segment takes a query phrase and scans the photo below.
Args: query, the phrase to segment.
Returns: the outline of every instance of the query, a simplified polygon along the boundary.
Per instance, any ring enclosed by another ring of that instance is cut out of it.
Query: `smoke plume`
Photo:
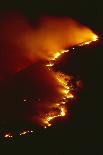
[[[10,82],[3,87],[1,87],[1,110],[0,112],[1,118],[5,119],[9,117],[15,119],[24,120],[26,119],[34,121],[38,121],[44,123],[40,120],[40,116],[47,114],[51,110],[59,116],[58,111],[63,110],[61,112],[61,116],[64,115],[63,108],[65,108],[61,106],[56,108],[56,103],[60,102],[65,96],[67,87],[64,82],[60,83],[60,78],[58,82],[58,74],[53,71],[48,69],[44,64],[52,59],[53,55],[58,51],[63,50],[67,47],[69,47],[92,39],[94,34],[91,30],[77,22],[72,19],[65,17],[42,17],[38,20],[34,26],[29,23],[26,18],[16,13],[11,13],[3,15],[0,21],[0,82],[8,80],[8,77],[12,79]],[[45,124],[50,125],[49,123],[45,121]],[[50,116],[54,117],[52,113]]]

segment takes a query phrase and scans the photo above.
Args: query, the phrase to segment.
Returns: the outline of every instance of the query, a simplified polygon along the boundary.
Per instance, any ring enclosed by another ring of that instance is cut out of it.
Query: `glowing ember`
[[[20,136],[21,136],[35,132],[32,130],[25,130],[27,131],[23,131],[18,134]],[[13,138],[14,137],[12,133],[6,133],[4,136],[4,138]]]
[[[3,136],[6,138],[12,138],[14,136],[10,133],[7,133]]]
[[[32,131],[26,130],[28,131],[24,131],[19,134],[20,136],[25,135],[29,133],[33,133],[35,131],[31,130]]]

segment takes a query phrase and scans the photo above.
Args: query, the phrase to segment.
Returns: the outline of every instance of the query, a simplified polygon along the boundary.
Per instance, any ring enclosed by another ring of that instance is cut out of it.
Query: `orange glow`
[[[49,112],[44,115],[43,116],[41,119],[42,123],[45,129],[46,127],[47,129],[47,125],[49,128],[52,124],[51,123],[51,121],[55,119],[55,118],[62,117],[66,116],[67,111],[65,105],[67,102],[69,98],[73,98],[74,97],[71,93],[70,90],[71,92],[71,88],[72,87],[68,86],[68,84],[71,78],[68,76],[60,72],[54,72],[54,75],[57,81],[59,88],[60,86],[59,90],[62,96],[61,99],[58,100],[60,100],[59,103],[52,103],[53,105]],[[58,113],[57,111],[53,111],[53,107],[56,107],[54,108],[58,109]],[[59,53],[61,53],[60,55],[63,53],[65,53],[65,50],[61,50],[63,51]],[[50,65],[45,65],[50,67],[52,66]],[[67,50],[66,51],[67,53]],[[56,62],[56,59],[55,60]],[[52,63],[53,65],[53,62]]]
[[[63,96],[62,97],[62,101],[61,101],[58,103],[54,104],[54,108],[55,107],[59,109],[59,112],[58,113],[54,111],[51,108],[51,111],[45,115],[44,116],[42,119],[42,122],[44,126],[44,128],[47,128],[47,125],[49,128],[52,124],[51,125],[51,121],[55,119],[55,118],[62,117],[66,116],[66,111],[67,113],[65,105],[67,103],[68,99],[72,98],[70,99],[74,98],[73,94],[71,92],[71,88],[69,84],[68,85],[70,78],[70,77],[60,72],[56,72],[58,73],[55,73],[55,78],[56,78],[59,85],[63,87],[61,89],[60,87],[60,92],[61,92]],[[57,52],[54,52],[52,59],[51,57],[52,64],[50,61],[46,66],[50,67],[54,66],[55,61],[57,61],[57,60],[63,53],[68,52],[70,51],[68,50],[61,50]],[[93,33],[93,38],[92,36],[91,40],[83,42],[84,43],[79,44],[79,46],[84,46],[89,44],[93,42],[93,41],[97,41],[98,40],[98,36],[94,34]],[[75,49],[74,47],[71,49]],[[53,62],[54,60],[54,64]]]
[[[58,52],[54,54],[54,58],[51,60],[54,60],[58,58],[61,54]]]
[[[52,112],[52,114],[49,113],[43,120],[44,125],[45,124],[44,128],[47,128],[47,125],[49,127],[53,124],[49,123],[56,118],[60,117],[64,117],[66,114],[66,110],[65,106],[62,106],[58,105],[59,111],[60,109],[59,113]]]
[[[13,12],[13,13],[1,20],[1,27],[0,31],[2,43],[3,46],[1,52],[3,55],[3,64],[5,61],[5,68],[9,70],[10,74],[8,75],[13,75],[20,71],[21,71],[29,66],[34,63],[41,60],[48,61],[55,60],[61,56],[64,52],[68,52],[68,50],[63,50],[67,47],[71,47],[81,43],[85,43],[89,41],[95,41],[99,38],[94,34],[92,30],[85,26],[70,18],[64,17],[54,17],[50,16],[42,17],[38,20],[38,24],[39,26],[35,28],[31,27],[28,21],[26,21],[25,17],[18,15]],[[9,50],[7,57],[9,56],[9,59],[6,61],[5,56],[5,51]],[[6,73],[3,72],[0,78],[2,77],[2,79],[5,78]],[[17,26],[17,22],[18,24],[20,26]],[[14,51],[16,52],[12,52],[12,50]]]
[[[62,17],[64,18],[50,17],[42,17],[39,22],[40,24],[38,28],[34,29],[29,29],[29,26],[24,36],[19,36],[21,41],[20,44],[25,50],[26,48],[26,53],[24,53],[27,58],[33,62],[41,59],[49,61],[58,59],[64,52],[68,52],[68,50],[64,50],[67,46],[68,48],[78,44],[90,41],[96,41],[97,39],[97,35],[94,34],[92,30],[91,30],[87,27],[70,18]]]
[[[1,62],[5,63],[4,67],[5,71],[1,72],[1,79],[5,78],[5,74],[7,76],[6,72],[10,72],[9,76],[15,75],[16,73],[25,69],[32,65],[35,65],[35,61],[42,66],[37,67],[35,73],[29,78],[35,78],[33,80],[39,82],[38,78],[42,74],[40,73],[36,76],[39,67],[41,73],[43,71],[45,78],[39,80],[45,82],[45,81],[46,77],[48,83],[46,87],[47,91],[43,97],[39,96],[40,100],[35,100],[34,96],[35,103],[30,105],[37,111],[31,115],[29,120],[33,122],[33,123],[37,122],[37,123],[45,128],[52,125],[52,121],[60,117],[64,117],[68,114],[67,107],[67,103],[75,97],[72,93],[71,82],[71,77],[64,74],[60,72],[56,72],[52,69],[55,63],[64,53],[71,52],[71,46],[74,51],[76,45],[81,46],[86,46],[94,41],[98,41],[98,36],[91,30],[85,26],[70,18],[64,17],[44,17],[40,19],[38,23],[37,22],[38,27],[31,27],[31,24],[22,17],[16,16],[12,13],[13,17],[14,18],[10,17],[10,22],[8,17],[0,21],[2,26],[0,30],[1,38],[2,42],[1,54],[3,59]],[[21,136],[30,133],[28,129],[27,131],[23,131],[18,134]],[[5,138],[13,136],[10,134],[5,134]],[[24,103],[28,103],[28,99],[24,98]],[[40,89],[37,93],[38,95],[41,90],[41,86]],[[64,49],[70,48],[68,51]],[[38,87],[38,83],[35,85]],[[48,94],[48,90],[50,91]],[[44,90],[45,93],[45,87]],[[49,97],[50,94],[50,99]]]
[[[91,40],[81,43],[79,46],[82,46],[87,45],[93,42],[98,40],[98,36],[94,34],[91,39]]]
[[[70,86],[68,86],[68,83],[70,79],[70,77],[67,77],[69,76],[62,74],[64,73],[57,72],[56,74],[55,72],[55,77],[57,80],[58,85],[60,86],[59,90],[62,96],[61,99],[60,98],[58,102],[60,103],[52,103],[53,105],[49,112],[42,116],[44,117],[41,118],[42,122],[42,123],[45,129],[47,126],[49,126],[47,127],[51,126],[51,121],[55,119],[55,118],[64,117],[66,114],[66,109],[65,105],[67,102],[69,98],[73,98],[73,96],[70,91]],[[59,110],[58,111],[58,112],[53,110],[53,106],[54,107]]]

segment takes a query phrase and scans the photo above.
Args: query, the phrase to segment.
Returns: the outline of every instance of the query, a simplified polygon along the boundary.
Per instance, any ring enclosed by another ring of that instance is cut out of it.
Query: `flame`
[[[0,37],[2,49],[1,48],[2,57],[0,61],[3,64],[0,64],[1,68],[1,72],[0,79],[5,79],[5,76],[13,75],[20,71],[22,71],[33,63],[43,60],[46,61],[55,60],[59,58],[64,52],[68,52],[68,50],[63,50],[67,47],[70,48],[68,47],[74,46],[83,42],[83,43],[87,44],[89,44],[85,42],[92,41],[96,41],[98,36],[94,34],[90,29],[74,20],[70,18],[64,17],[48,17],[50,16],[40,18],[37,23],[39,26],[35,28],[31,27],[27,20],[21,14],[21,16],[14,12],[12,14],[3,16],[0,26]],[[9,50],[8,55],[5,53]],[[7,57],[4,56],[7,55]],[[6,58],[9,57],[9,59]],[[18,27],[17,25],[18,22]],[[3,68],[3,73],[2,71]]]
[[[88,28],[71,19],[65,18],[48,17],[42,18],[39,22],[41,23],[40,24],[37,29],[37,27],[33,29],[24,18],[19,18],[18,16],[14,19],[10,18],[10,22],[8,18],[7,19],[3,19],[2,23],[0,26],[0,36],[2,41],[1,43],[2,47],[2,51],[1,52],[3,56],[2,57],[4,60],[0,62],[3,62],[0,69],[1,69],[1,73],[5,75],[0,75],[0,79],[4,79],[3,78],[8,75],[5,73],[11,72],[10,75],[14,75],[15,74],[19,71],[21,71],[37,61],[41,62],[42,60],[48,63],[44,66],[49,69],[51,74],[53,74],[54,80],[55,85],[53,86],[57,87],[55,93],[59,93],[59,97],[54,100],[50,102],[52,102],[49,106],[49,102],[46,106],[47,106],[46,112],[39,113],[37,116],[39,119],[38,123],[42,125],[45,128],[52,125],[52,122],[55,118],[64,117],[68,114],[66,106],[69,100],[74,98],[74,96],[72,93],[71,88],[70,77],[62,73],[53,71],[53,67],[55,63],[63,54],[67,52],[71,52],[71,50],[65,50],[66,47],[70,48],[75,49],[75,45],[81,46],[85,46],[93,42],[98,40],[98,36],[96,35]],[[31,132],[29,131],[22,131],[21,133],[20,131],[20,136]],[[9,133],[8,133],[3,137],[7,138],[11,136],[13,136]],[[8,51],[9,55],[9,59],[7,59],[8,56],[5,51]],[[27,101],[25,98],[24,100],[25,104]],[[17,24],[18,22],[18,26],[17,28]],[[5,71],[3,69],[4,67]],[[6,62],[5,64],[3,63]]]
[[[25,135],[29,133],[33,133],[35,131],[31,130],[30,131],[28,130],[26,131],[19,132],[21,133],[19,134],[20,136]]]
[[[61,102],[54,104],[60,111],[58,112],[60,113],[56,113],[55,111],[51,113],[51,111],[44,116],[42,120],[44,127],[45,128],[46,128],[52,125],[50,122],[56,118],[61,117],[67,116],[66,115],[67,111],[65,105],[67,103],[68,99],[73,98],[74,98],[73,94],[71,92],[71,88],[69,84],[68,86],[68,82],[70,79],[70,77],[62,73],[59,72],[55,74],[56,76],[56,78],[59,84],[60,85],[64,88],[61,89],[63,95],[62,100]],[[51,61],[47,64],[45,65],[50,68],[50,67],[54,66],[55,60],[56,62],[58,58],[64,53],[69,52],[69,50],[61,50],[57,52],[54,52],[53,57],[52,55]],[[79,44],[79,46],[84,46],[89,44],[93,42],[98,40],[98,36],[94,34],[91,40],[83,42],[84,43]],[[71,49],[75,49],[74,47]],[[52,64],[51,62],[52,60]]]
[[[14,136],[10,133],[7,133],[3,136],[6,138],[12,138]]]
[[[61,116],[65,116],[66,114],[65,110],[62,106],[61,111]]]
[[[98,40],[98,36],[94,34],[91,40],[81,43],[79,46],[82,46],[87,45]]]
[[[97,35],[93,35],[93,37],[92,41],[97,41],[98,40],[98,36]]]
[[[50,61],[53,60],[54,62],[63,54],[69,52],[69,50],[61,50],[53,52],[52,57],[50,60]],[[90,38],[88,41],[87,41],[80,43],[79,46],[82,46],[87,45],[98,40],[98,36],[94,34],[92,34],[91,40]],[[48,64],[45,66],[51,67],[55,64],[53,62]],[[74,50],[76,48],[73,47],[72,49]]]
[[[43,119],[43,123],[45,124],[44,128],[50,127],[52,124],[50,122],[56,118],[63,117],[66,115],[66,110],[65,106],[62,105],[61,107],[59,103],[58,105],[58,109],[59,107],[60,112],[56,114],[54,111],[51,115],[50,113],[47,115],[48,116]]]
[[[43,118],[41,118],[43,126],[45,127],[43,128],[46,128],[52,125],[50,122],[56,118],[67,116],[66,115],[67,112],[65,104],[67,103],[68,99],[72,98],[74,97],[72,93],[71,95],[71,89],[70,84],[68,87],[68,83],[70,79],[70,77],[60,72],[58,72],[54,74],[58,84],[60,87],[60,91],[62,95],[62,97],[58,102],[60,103],[55,103],[53,104],[52,102],[53,105],[49,112],[44,115],[43,114]],[[57,53],[59,53],[58,56],[59,56],[68,51],[70,50],[63,50],[59,52]],[[60,111],[56,112],[58,111],[53,111],[53,107],[54,107]],[[58,57],[54,57],[54,62],[55,62]],[[48,64],[45,66],[51,67],[51,65],[50,65],[51,63]],[[52,65],[53,64],[52,66],[54,65],[52,61]],[[52,58],[51,61],[53,60]]]

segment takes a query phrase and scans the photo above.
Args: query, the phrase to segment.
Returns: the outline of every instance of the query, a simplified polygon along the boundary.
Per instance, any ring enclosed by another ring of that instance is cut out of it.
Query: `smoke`
[[[42,59],[46,59],[47,60],[51,58],[52,56],[56,51],[66,49],[64,48],[69,47],[79,43],[87,41],[92,39],[94,34],[93,33],[91,30],[75,21],[72,19],[65,17],[62,18],[58,17],[41,17],[38,23],[38,27],[30,32],[30,33],[25,34],[21,40],[22,44],[24,47],[24,48],[28,49],[29,53],[29,57],[30,55],[32,60],[33,59],[35,55],[36,56]]]
[[[13,81],[12,81],[3,88],[1,88],[1,98],[3,105],[1,105],[1,109],[0,113],[2,116],[1,118],[9,117],[15,119],[13,118],[18,118],[19,120],[26,119],[31,119],[34,121],[40,120],[40,115],[42,115],[50,110],[55,107],[55,103],[59,102],[63,98],[64,94],[64,87],[58,82],[56,73],[54,71],[50,70],[44,65],[47,61],[51,60],[52,56],[58,51],[77,44],[83,42],[87,41],[92,39],[94,34],[91,30],[75,21],[69,18],[65,17],[59,18],[61,17],[43,17],[38,20],[35,26],[31,25],[24,17],[16,13],[12,13],[7,15],[4,15],[0,21],[0,82],[16,75]],[[56,109],[56,113],[59,109]]]
[[[28,66],[33,63],[42,60],[49,60],[56,51],[64,49],[71,46],[87,40],[92,38],[93,34],[91,30],[75,21],[66,17],[61,18],[59,17],[44,17],[40,18],[37,22],[37,26],[32,26],[26,19],[26,18],[18,14],[13,12],[14,13],[5,14],[0,21],[0,70],[1,74],[0,79],[2,79],[11,75],[15,74],[15,73],[20,71]]]

